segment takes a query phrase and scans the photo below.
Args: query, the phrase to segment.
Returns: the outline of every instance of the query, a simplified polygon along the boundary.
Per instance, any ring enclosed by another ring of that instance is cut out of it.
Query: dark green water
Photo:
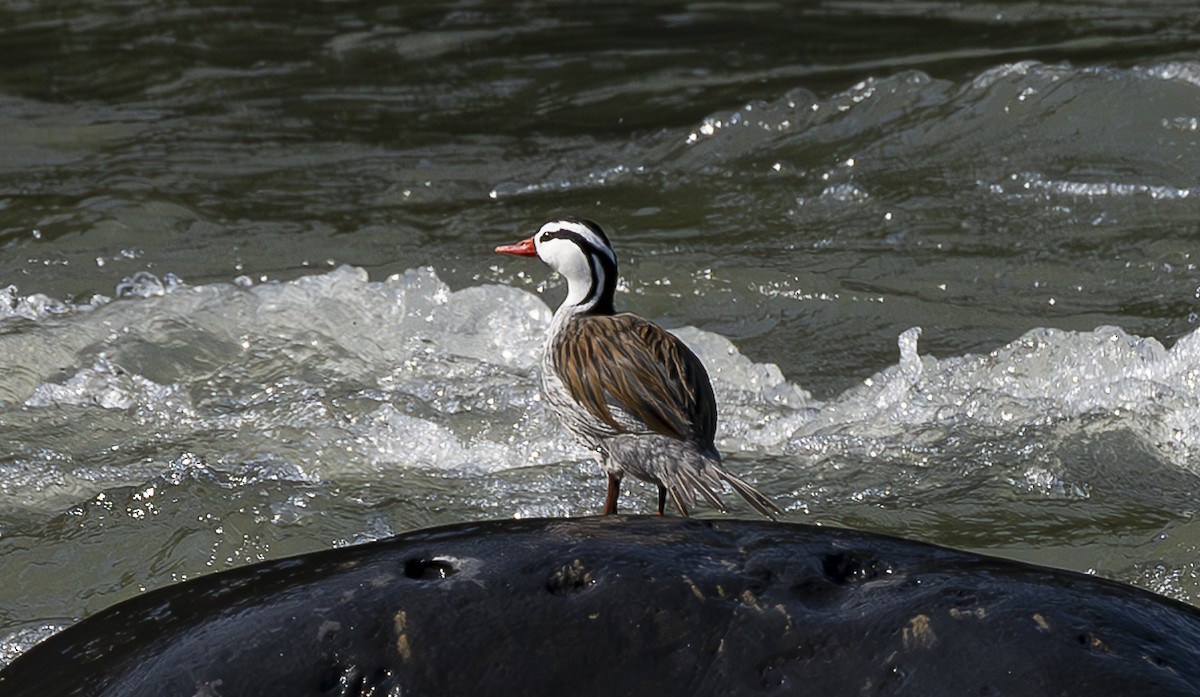
[[[493,255],[493,246],[529,235],[545,217],[573,211],[605,224],[622,258],[621,304],[684,332],[709,363],[722,405],[722,449],[798,520],[865,527],[1102,574],[1196,602],[1198,529],[1192,518],[1200,488],[1200,338],[1194,338],[1200,281],[1200,17],[1193,2],[894,2],[554,4],[311,2],[229,6],[199,2],[3,3],[0,25],[0,290],[0,462],[0,633],[8,657],[44,633],[142,589],[261,558],[365,540],[424,525],[485,517],[586,514],[598,509],[601,482],[593,462],[541,414],[532,369],[547,310],[563,293],[540,265]],[[635,510],[648,510],[649,493],[630,485]]]

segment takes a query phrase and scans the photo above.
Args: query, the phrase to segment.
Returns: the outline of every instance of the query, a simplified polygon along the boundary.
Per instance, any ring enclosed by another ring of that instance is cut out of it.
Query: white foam
[[[485,285],[452,292],[430,269],[415,269],[383,281],[370,281],[364,270],[346,267],[285,283],[183,287],[109,303],[93,312],[69,314],[0,336],[0,347],[13,361],[0,379],[0,394],[18,398],[32,420],[41,411],[65,408],[105,410],[120,418],[126,437],[148,443],[188,440],[210,466],[220,468],[250,462],[298,473],[376,472],[405,467],[477,472],[586,460],[591,457],[546,414],[538,396],[536,364],[551,311],[537,295],[518,288]],[[1089,332],[1037,329],[987,354],[942,358],[920,355],[916,328],[898,337],[899,362],[836,398],[821,404],[772,364],[752,362],[721,336],[687,327],[677,332],[707,364],[720,405],[719,447],[727,453],[742,452],[786,459],[801,469],[822,458],[886,452],[902,459],[973,433],[1016,439],[1029,427],[1128,431],[1179,467],[1195,470],[1200,437],[1192,425],[1200,421],[1200,338],[1190,334],[1168,351],[1157,342],[1108,327]],[[62,447],[86,454],[88,434],[74,434]],[[1044,472],[1030,472],[1029,482],[1040,482]]]
[[[1077,429],[1127,430],[1180,467],[1195,470],[1200,436],[1191,426],[1200,418],[1200,337],[1191,333],[1168,351],[1154,339],[1132,336],[1115,327],[1102,327],[1088,333],[1038,328],[987,354],[940,359],[918,355],[916,341],[920,333],[913,329],[900,336],[901,361],[825,406],[797,435],[805,436],[851,429],[859,437],[877,438],[881,443],[909,440],[913,433],[932,428],[946,438],[957,430],[1013,435],[1030,426],[1074,423]]]
[[[194,415],[187,395],[176,385],[160,385],[139,375],[128,373],[113,365],[103,354],[91,365],[79,370],[62,383],[45,383],[36,387],[25,403],[26,407],[43,408],[66,405],[85,406],[94,406],[105,409],[123,410],[144,407],[147,412],[168,413],[178,417],[188,417]]]

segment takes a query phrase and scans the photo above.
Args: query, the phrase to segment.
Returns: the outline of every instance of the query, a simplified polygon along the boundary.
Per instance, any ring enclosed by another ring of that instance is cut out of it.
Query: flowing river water
[[[863,528],[1107,576],[1192,603],[1200,602],[1200,270],[1200,16],[1193,1],[1071,0],[1022,2],[540,3],[317,1],[244,6],[190,0],[65,2],[0,5],[0,520],[0,664],[77,619],[141,591],[254,561],[370,540],[429,525],[487,518],[587,515],[599,511],[605,483],[594,461],[542,410],[535,369],[542,335],[564,288],[541,263],[492,254],[558,213],[582,214],[605,225],[623,263],[618,303],[675,330],[707,361],[720,404],[719,443],[731,467],[772,495],[793,521]],[[628,511],[651,512],[654,492],[630,480],[623,499]]]

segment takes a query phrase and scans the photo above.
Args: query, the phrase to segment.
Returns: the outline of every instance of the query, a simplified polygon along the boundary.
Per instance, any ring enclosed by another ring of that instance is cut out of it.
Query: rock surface
[[[923,697],[975,695],[1200,695],[1200,612],[1186,605],[1105,580],[865,533],[782,523],[620,517],[487,522],[418,531],[380,542],[257,564],[146,593],[84,620],[21,655],[0,674],[0,694],[10,697],[63,695],[185,697],[504,694],[521,695],[919,695]]]

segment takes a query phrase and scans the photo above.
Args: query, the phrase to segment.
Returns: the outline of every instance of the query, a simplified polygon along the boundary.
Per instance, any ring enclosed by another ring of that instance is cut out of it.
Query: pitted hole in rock
[[[764,566],[754,566],[748,564],[744,570],[744,578],[747,590],[756,596],[760,596],[766,593],[778,583],[777,574],[771,568]]]
[[[855,583],[860,583],[874,579],[891,572],[890,566],[872,556],[852,551],[827,554],[822,560],[822,570],[832,583],[840,585]]]
[[[546,583],[546,589],[553,595],[560,596],[579,592],[585,590],[594,584],[595,580],[590,571],[586,569],[580,559],[575,559],[570,563],[564,565],[551,574]]]
[[[369,695],[382,694],[391,687],[392,679],[392,670],[383,667],[368,671],[356,665],[338,664],[333,665],[328,673],[318,685],[319,693],[339,696],[352,695]]]
[[[323,694],[347,694],[346,689],[351,686],[358,685],[361,681],[361,671],[358,666],[351,664],[334,663],[318,684],[318,693]]]
[[[776,689],[784,687],[786,683],[785,672],[771,662],[759,668],[759,677],[761,685],[765,688],[772,689]]]
[[[1142,655],[1143,660],[1148,662],[1157,668],[1173,672],[1175,671],[1166,660],[1156,654],[1146,653]]]
[[[416,580],[442,580],[450,577],[459,571],[446,559],[411,558],[404,563],[404,573],[406,577]]]

